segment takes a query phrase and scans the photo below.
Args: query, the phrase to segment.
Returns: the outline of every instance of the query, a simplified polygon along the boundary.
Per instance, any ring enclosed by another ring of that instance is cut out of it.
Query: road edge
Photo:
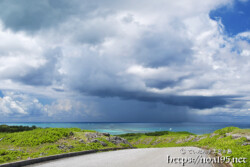
[[[60,154],[49,156],[44,157],[36,158],[33,159],[20,161],[8,163],[2,164],[0,164],[0,167],[20,167],[30,165],[37,163],[39,163],[47,161],[56,160],[58,159],[70,157],[82,155],[94,153],[108,151],[112,151],[128,149],[136,149],[136,147],[130,147],[122,148],[118,147],[120,148],[110,148],[95,150],[91,150],[75,152]]]

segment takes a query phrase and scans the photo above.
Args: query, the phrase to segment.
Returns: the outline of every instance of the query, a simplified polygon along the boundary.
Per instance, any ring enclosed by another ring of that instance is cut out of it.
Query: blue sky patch
[[[1,90],[0,91],[0,97],[3,97],[4,96]]]
[[[249,31],[250,29],[250,1],[242,2],[244,1],[235,1],[233,5],[231,6],[224,6],[218,9],[214,10],[210,12],[210,18],[214,19],[212,20],[216,20],[220,19],[222,23],[225,27],[225,31],[231,36],[237,35],[237,34],[242,32]]]

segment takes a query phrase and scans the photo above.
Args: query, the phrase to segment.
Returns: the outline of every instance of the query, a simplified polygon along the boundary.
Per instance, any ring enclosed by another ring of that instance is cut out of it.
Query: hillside
[[[229,127],[215,131],[214,133],[201,135],[197,135],[187,132],[174,132],[166,131],[146,133],[132,133],[115,136],[113,136],[107,133],[103,133],[87,130],[83,130],[76,128],[37,128],[35,127],[28,129],[24,127],[19,128],[15,127],[8,127],[4,126],[4,132],[0,132],[0,164],[3,163],[29,159],[58,154],[88,150],[108,148],[135,147],[139,148],[162,147],[196,146],[215,153],[213,155],[218,155],[234,157],[245,157],[248,159],[246,164],[236,164],[233,166],[250,166],[249,160],[250,158],[250,129],[241,129],[234,127]],[[9,133],[6,129],[10,129]],[[28,131],[22,131],[26,129]]]
[[[135,147],[141,148],[158,147],[169,147],[192,146],[196,146],[207,150],[212,153],[216,156],[218,155],[223,156],[228,156],[232,158],[235,157],[243,157],[247,158],[247,164],[242,164],[238,163],[233,166],[240,167],[249,167],[250,165],[249,158],[250,160],[250,129],[240,129],[236,127],[228,127],[215,131],[214,133],[201,135],[197,135],[186,132],[166,132],[168,131],[163,132],[145,133],[129,134],[119,135],[126,139]]]
[[[77,128],[44,128],[46,129],[39,128],[35,128],[37,129],[27,131],[10,133],[4,132],[0,132],[0,164],[3,163],[15,161],[41,157],[58,154],[73,152],[88,150],[100,149],[107,148],[128,147],[132,146],[126,140],[116,136],[111,136],[107,133],[100,133],[93,131],[86,130],[82,130]]]

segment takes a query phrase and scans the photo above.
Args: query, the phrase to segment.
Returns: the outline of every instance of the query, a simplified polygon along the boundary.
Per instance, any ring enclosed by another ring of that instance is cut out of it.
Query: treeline
[[[19,132],[32,130],[38,128],[35,126],[30,127],[28,126],[12,126],[4,125],[0,125],[0,132],[12,133],[13,132]]]
[[[127,137],[133,137],[131,136],[135,137],[138,136],[139,137],[144,135],[147,136],[159,136],[168,135],[169,133],[169,131],[157,131],[155,132],[141,133],[130,133],[118,135],[116,136]]]
[[[182,134],[190,135],[194,135],[194,134],[189,132],[183,131],[178,132],[166,131],[156,131],[156,132],[140,133],[131,133],[116,135],[118,136],[127,138],[125,137],[132,137],[137,138],[143,136],[156,136],[171,135],[184,135]]]

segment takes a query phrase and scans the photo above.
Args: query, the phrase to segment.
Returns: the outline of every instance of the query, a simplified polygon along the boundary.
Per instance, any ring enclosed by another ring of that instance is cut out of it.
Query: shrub
[[[240,128],[237,127],[228,127],[214,131],[214,133],[220,134],[221,135],[232,132],[232,131]]]
[[[36,126],[28,127],[30,126],[12,126],[4,125],[0,125],[0,132],[11,133],[15,132],[19,132],[33,130],[37,128]]]

